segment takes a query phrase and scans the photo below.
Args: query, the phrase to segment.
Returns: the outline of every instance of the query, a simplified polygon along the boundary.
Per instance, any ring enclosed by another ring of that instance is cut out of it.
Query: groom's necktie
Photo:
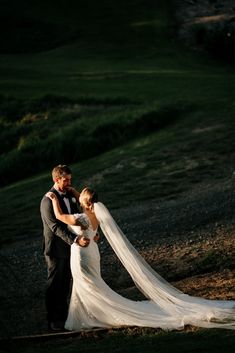
[[[71,213],[71,209],[68,197],[68,194],[66,193],[62,194],[60,194],[66,206],[69,213]]]

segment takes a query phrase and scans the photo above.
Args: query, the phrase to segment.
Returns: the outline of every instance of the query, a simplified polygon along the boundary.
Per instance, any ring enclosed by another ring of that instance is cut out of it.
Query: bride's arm
[[[57,197],[56,196],[53,192],[49,192],[45,195],[48,197],[52,200],[52,203],[55,215],[57,219],[69,225],[76,225],[81,226],[82,229],[86,229],[88,227],[84,227],[84,226],[74,215],[68,214],[63,214]]]

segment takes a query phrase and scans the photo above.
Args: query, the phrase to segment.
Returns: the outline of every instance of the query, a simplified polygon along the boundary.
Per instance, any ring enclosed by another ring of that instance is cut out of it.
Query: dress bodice
[[[93,230],[92,225],[88,216],[84,213],[76,213],[78,214],[74,214],[75,218],[79,220],[83,225],[89,227],[85,230],[82,230],[80,226],[78,225],[70,225],[68,226],[71,231],[77,235],[83,235],[88,238],[93,238],[97,231],[97,229]]]

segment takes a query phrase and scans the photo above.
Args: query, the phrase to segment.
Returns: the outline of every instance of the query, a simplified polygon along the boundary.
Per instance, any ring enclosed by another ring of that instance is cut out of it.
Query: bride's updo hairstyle
[[[94,207],[94,203],[97,202],[98,202],[98,195],[95,191],[88,187],[86,188],[84,188],[81,193],[79,199],[81,206],[88,210],[93,211]]]

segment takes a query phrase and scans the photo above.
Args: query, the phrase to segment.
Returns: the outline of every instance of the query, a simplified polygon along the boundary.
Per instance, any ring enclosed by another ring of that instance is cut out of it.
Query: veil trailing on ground
[[[152,302],[168,315],[175,317],[181,318],[183,325],[191,324],[197,326],[210,328],[213,327],[235,329],[235,301],[216,300],[212,300],[195,297],[185,294],[174,287],[153,270],[140,255],[125,236],[114,220],[107,208],[99,202],[94,204],[94,210],[102,231],[116,254],[132,278],[138,289]]]

